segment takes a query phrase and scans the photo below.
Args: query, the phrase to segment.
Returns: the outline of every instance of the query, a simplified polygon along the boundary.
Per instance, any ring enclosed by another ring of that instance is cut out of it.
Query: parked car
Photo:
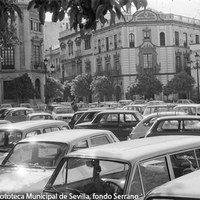
[[[0,167],[0,185],[3,185],[0,188],[0,193],[18,193],[18,194],[30,192],[34,194],[36,192],[40,194],[52,173],[62,157],[70,152],[76,151],[80,149],[87,148],[104,144],[116,142],[120,142],[110,131],[102,130],[69,130],[67,131],[59,131],[28,138],[20,141],[9,153],[2,162],[2,164]]]
[[[151,127],[147,132],[145,136],[146,137],[158,136],[169,135],[199,135],[200,137],[200,116],[188,115],[180,115],[178,116],[168,116],[157,118]]]
[[[131,133],[132,129],[132,127],[136,126],[142,118],[142,116],[139,112],[135,111],[125,110],[106,110],[99,112],[94,119],[90,122],[86,122],[75,125],[74,129],[75,128],[81,129],[83,128],[96,129],[104,129],[112,131],[117,137],[120,140],[127,140],[127,136]]]
[[[168,200],[166,199],[173,200],[199,200],[200,198],[200,189],[199,191],[200,185],[200,170],[198,170],[194,172],[181,177],[171,181],[158,187],[154,189],[146,195],[145,200],[164,200],[162,199]]]
[[[165,111],[167,112],[162,112],[154,113],[150,114],[145,117],[134,127],[133,127],[132,131],[128,137],[128,139],[136,139],[145,137],[145,136],[147,132],[151,127],[157,118],[164,116],[186,115],[187,115],[187,114],[183,112],[169,111]]]
[[[20,103],[20,107],[32,108],[31,104],[29,103]]]
[[[180,104],[182,105],[178,105],[174,107],[175,112],[176,111],[189,113],[187,114],[191,115],[200,115],[200,104]]]
[[[128,105],[123,107],[124,110],[135,110],[141,113],[142,114],[143,114],[146,107],[146,105],[144,104],[130,104]]]
[[[0,109],[3,108],[12,108],[12,104],[3,103],[5,104],[1,104]]]
[[[85,111],[83,110],[79,111],[78,111],[74,113],[72,117],[68,123],[71,129],[73,129],[75,124],[75,123]]]
[[[54,107],[52,111],[52,115],[55,120],[62,120],[68,122],[70,121],[74,113],[74,112],[71,106],[70,107],[62,106],[56,106],[58,107]]]
[[[147,104],[147,106],[153,105],[164,104],[165,102],[161,100],[152,100],[150,101],[149,101],[145,104]]]
[[[12,148],[14,144],[25,138],[50,132],[62,130],[66,129],[70,129],[67,123],[63,121],[57,120],[32,120],[28,121],[14,123],[6,124],[0,126],[0,154],[3,153],[7,153]]]
[[[75,125],[86,122],[90,122],[95,118],[98,113],[104,110],[104,108],[98,108],[94,109],[90,109],[84,112],[80,117],[75,123]]]
[[[179,99],[175,102],[178,104],[194,104],[194,102],[192,100],[188,99]]]
[[[52,115],[53,114],[51,114],[47,112],[36,112],[28,114],[26,120],[43,120],[41,119],[46,120],[53,120],[54,119]]]
[[[8,120],[9,121],[13,123],[22,121],[26,121],[26,118],[29,113],[33,113],[34,112],[32,108],[20,107],[11,107],[13,108],[8,108],[5,110],[4,111],[1,115],[0,119]]]
[[[96,199],[100,195],[109,195],[109,199],[122,199],[122,195],[126,195],[132,199],[144,198],[147,193],[154,188],[181,176],[184,175],[184,170],[188,168],[188,162],[187,157],[191,163],[192,162],[194,168],[199,169],[200,147],[200,137],[196,136],[192,137],[188,136],[165,136],[161,137],[143,138],[142,139],[126,141],[94,147],[90,149],[86,149],[70,153],[61,160],[45,187],[43,192],[49,194],[77,194],[75,195],[81,194],[92,199]]]
[[[168,111],[173,111],[175,106],[176,106],[176,104],[166,103],[167,104],[162,104],[154,105],[146,106],[146,107],[143,113],[143,116],[146,116],[150,114],[159,112]]]

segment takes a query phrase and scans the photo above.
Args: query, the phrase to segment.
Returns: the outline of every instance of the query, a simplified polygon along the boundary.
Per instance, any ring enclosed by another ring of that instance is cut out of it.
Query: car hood
[[[0,193],[25,193],[29,192],[34,193],[41,193],[43,190],[54,169],[33,169],[22,167],[0,167]]]

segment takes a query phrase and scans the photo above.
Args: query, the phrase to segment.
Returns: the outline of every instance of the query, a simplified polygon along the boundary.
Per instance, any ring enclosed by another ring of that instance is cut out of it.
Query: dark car
[[[78,111],[74,113],[68,124],[69,124],[70,128],[73,129],[76,122],[82,115],[85,111]]]
[[[105,110],[100,112],[99,112],[94,119],[90,122],[81,123],[74,126],[76,127],[73,128],[77,129],[81,128],[96,129],[104,129],[112,131],[118,138],[120,140],[126,140],[128,135],[131,133],[133,127],[135,127],[139,122],[142,118],[142,116],[138,111],[122,110]]]
[[[148,130],[145,136],[146,137],[158,136],[169,135],[199,135],[200,137],[200,116],[190,115],[181,115],[179,116],[169,116],[157,118],[157,120],[153,123],[152,127]]]

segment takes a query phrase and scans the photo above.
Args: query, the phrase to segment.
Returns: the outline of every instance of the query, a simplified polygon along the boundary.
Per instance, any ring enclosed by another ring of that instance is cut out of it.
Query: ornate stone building
[[[31,79],[34,86],[37,91],[37,95],[35,97],[34,101],[39,102],[44,102],[44,88],[45,80],[44,76],[43,53],[43,26],[39,23],[38,13],[35,9],[28,11],[27,8],[28,0],[18,0],[18,4],[22,10],[23,16],[23,23],[17,17],[16,24],[17,34],[21,43],[21,44],[14,47],[2,47],[0,50],[1,59],[0,68],[0,103],[12,103],[16,105],[16,103],[12,96],[12,89],[10,86],[10,81],[17,77],[27,73]]]

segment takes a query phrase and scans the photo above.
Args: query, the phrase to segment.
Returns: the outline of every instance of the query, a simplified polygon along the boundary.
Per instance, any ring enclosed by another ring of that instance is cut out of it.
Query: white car
[[[18,142],[5,158],[2,162],[2,164],[0,167],[0,185],[2,186],[0,189],[0,193],[16,193],[20,194],[31,193],[36,193],[41,194],[42,191],[49,178],[62,158],[64,156],[70,152],[85,148],[96,146],[109,143],[119,142],[112,132],[103,130],[65,130],[61,131],[58,131],[27,138]]]
[[[68,122],[70,121],[73,116],[74,112],[71,106],[70,107],[62,106],[56,106],[58,107],[54,107],[52,111],[52,115],[55,120],[62,120]]]

